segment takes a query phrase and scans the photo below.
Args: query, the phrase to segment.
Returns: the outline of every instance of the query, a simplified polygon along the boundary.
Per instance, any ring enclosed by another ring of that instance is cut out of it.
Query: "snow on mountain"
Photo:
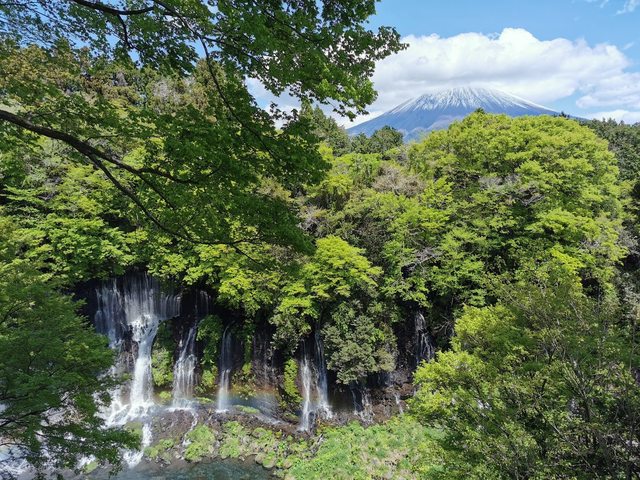
[[[373,119],[348,129],[349,134],[364,133],[369,136],[377,130],[385,126],[390,126],[404,133],[406,140],[416,139],[425,133],[434,130],[447,128],[450,124],[465,117],[469,114],[480,108],[489,113],[502,113],[514,117],[526,115],[558,115],[555,111],[513,95],[498,90],[485,88],[460,87],[441,91],[434,94],[426,94],[407,101]]]

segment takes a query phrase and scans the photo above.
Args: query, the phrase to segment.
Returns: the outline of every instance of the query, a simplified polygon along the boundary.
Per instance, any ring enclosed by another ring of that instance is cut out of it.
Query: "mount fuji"
[[[513,95],[498,90],[485,88],[460,87],[441,91],[434,94],[426,94],[405,102],[375,118],[362,123],[348,129],[348,133],[353,134],[364,133],[369,136],[377,130],[385,126],[390,126],[402,132],[406,140],[416,139],[426,132],[446,128],[455,121],[463,118],[478,109],[482,109],[488,113],[495,113],[506,114],[513,117],[528,115],[559,115],[555,111]]]

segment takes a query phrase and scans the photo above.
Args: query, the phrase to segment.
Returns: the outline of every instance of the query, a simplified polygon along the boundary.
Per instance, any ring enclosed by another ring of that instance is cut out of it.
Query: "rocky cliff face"
[[[318,422],[339,424],[355,418],[367,423],[383,419],[403,409],[404,401],[412,393],[411,376],[418,362],[431,359],[434,348],[426,320],[420,312],[412,312],[396,331],[399,354],[394,372],[372,375],[347,385],[337,383],[335,373],[327,369],[320,332],[313,332],[294,354],[293,384],[301,401],[293,405],[286,405],[284,392],[291,369],[285,371],[285,354],[273,345],[274,328],[265,320],[248,322],[239,312],[222,308],[208,292],[163,284],[144,273],[132,273],[121,278],[84,285],[77,293],[86,299],[85,314],[92,319],[97,330],[106,335],[118,357],[112,373],[130,378],[112,393],[112,404],[104,407],[107,421],[113,424],[140,421],[146,425],[160,412],[214,410],[220,415],[252,414],[270,422],[285,422],[301,431],[312,431]]]

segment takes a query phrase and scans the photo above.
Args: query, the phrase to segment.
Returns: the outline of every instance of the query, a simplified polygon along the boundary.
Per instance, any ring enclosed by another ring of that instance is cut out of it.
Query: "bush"
[[[199,461],[204,457],[213,453],[214,449],[213,449],[216,438],[215,436],[215,432],[205,425],[197,425],[194,429],[187,433],[186,438],[190,443],[185,450],[184,457],[187,462],[195,462]]]
[[[282,387],[282,392],[283,408],[294,411],[297,410],[302,400],[302,398],[299,392],[296,382],[298,374],[298,364],[296,360],[291,358],[286,361],[284,371],[284,377]]]

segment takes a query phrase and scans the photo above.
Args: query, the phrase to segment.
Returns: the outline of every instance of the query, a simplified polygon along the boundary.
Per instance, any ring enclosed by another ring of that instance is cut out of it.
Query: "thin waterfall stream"
[[[313,353],[308,350],[304,341],[301,345],[302,353],[299,365],[300,380],[302,387],[301,393],[303,398],[300,421],[298,429],[302,431],[310,431],[315,417],[320,416],[329,420],[333,415],[330,403],[328,397],[328,387],[326,363],[324,357],[324,350],[322,340],[317,330],[313,338]]]
[[[186,338],[181,339],[179,347],[179,356],[174,366],[172,396],[172,408],[185,409],[191,408],[195,383],[197,359],[195,351],[195,343],[197,331],[197,323],[189,328]]]
[[[229,393],[231,381],[231,375],[233,367],[233,353],[232,349],[233,345],[230,325],[224,329],[222,340],[220,353],[219,372],[219,384],[217,400],[217,412],[226,412],[229,408]]]
[[[427,327],[425,318],[422,312],[417,311],[414,317],[415,327],[414,339],[415,343],[415,357],[416,367],[422,361],[426,360],[429,361],[435,356],[435,347],[432,339]]]
[[[314,336],[316,368],[317,372],[317,381],[318,403],[318,410],[323,414],[324,418],[331,419],[333,415],[328,397],[328,391],[327,368],[324,353],[324,346],[318,330],[316,330]]]
[[[309,360],[306,354],[303,354],[303,357],[300,363],[300,373],[302,388],[302,394],[303,400],[300,421],[299,430],[306,431],[310,430],[311,423],[310,418],[312,411],[312,380],[313,374],[309,364]]]

